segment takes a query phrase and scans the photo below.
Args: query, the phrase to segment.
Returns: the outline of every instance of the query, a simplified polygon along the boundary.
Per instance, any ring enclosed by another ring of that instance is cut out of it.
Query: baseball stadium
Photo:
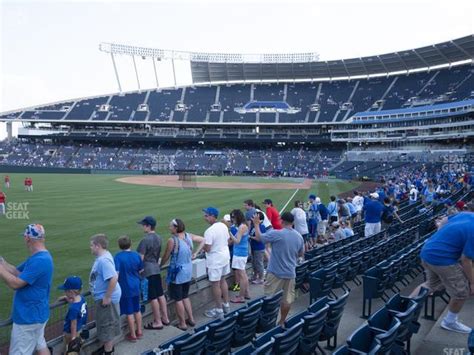
[[[160,354],[466,354],[474,352],[474,269],[474,193],[474,34],[446,41],[369,56],[321,60],[318,53],[265,53],[255,54],[174,50],[101,41],[98,51],[108,60],[118,91],[109,94],[74,98],[1,112],[6,138],[0,142],[0,228],[2,241],[0,265],[0,354]],[[133,91],[124,90],[118,61],[126,58],[137,87]],[[149,66],[155,86],[144,89],[136,63]],[[159,241],[153,275],[149,249],[143,247],[152,235]],[[41,271],[50,260],[34,261],[39,255],[50,254],[54,268],[47,281]],[[70,316],[76,302],[87,304],[87,312],[72,320]],[[166,65],[173,85],[162,86],[159,67]],[[113,276],[100,275],[99,259],[111,263]],[[188,85],[178,83],[178,63],[192,80]],[[136,255],[141,266],[132,271],[132,259],[118,260],[123,253]],[[228,260],[215,280],[215,264],[224,253]],[[178,284],[178,276],[189,266],[189,280]],[[68,286],[72,279],[81,281],[80,287]],[[158,274],[161,293],[153,289]],[[79,290],[71,302],[67,292]],[[178,226],[183,220],[186,232]]]

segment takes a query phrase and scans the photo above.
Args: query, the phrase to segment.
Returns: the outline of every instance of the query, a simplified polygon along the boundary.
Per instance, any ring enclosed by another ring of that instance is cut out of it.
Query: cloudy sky
[[[118,90],[110,57],[97,49],[100,41],[169,49],[216,52],[269,53],[318,52],[322,60],[363,56],[413,48],[448,40],[474,33],[474,0],[433,1],[427,0],[321,0],[297,1],[262,0],[138,1],[128,2],[106,1],[9,1],[1,0],[0,112],[66,99],[114,92]],[[124,90],[135,90],[137,86],[130,57],[120,57],[117,62]],[[151,62],[140,59],[137,63],[143,87],[154,87]],[[171,85],[171,68],[164,63],[159,69],[160,85]],[[182,67],[178,74],[178,83],[185,84],[190,80]],[[0,139],[4,133],[4,127],[0,125]]]

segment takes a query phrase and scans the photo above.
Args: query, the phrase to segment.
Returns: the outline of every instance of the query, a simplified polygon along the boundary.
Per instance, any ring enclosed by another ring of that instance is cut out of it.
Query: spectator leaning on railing
[[[96,257],[90,275],[90,285],[95,303],[96,316],[97,338],[103,345],[103,355],[110,355],[114,353],[113,339],[121,334],[119,301],[121,297],[121,289],[118,283],[118,275],[115,268],[115,264],[112,256],[108,250],[108,240],[105,234],[98,234],[91,237],[90,244],[91,253]]]
[[[13,305],[12,319],[13,325],[11,334],[9,354],[30,355],[36,350],[37,354],[42,355],[50,354],[44,335],[45,326],[49,318],[50,312],[48,303],[52,281],[53,268],[53,261],[51,255],[45,246],[45,232],[43,226],[39,224],[29,224],[24,233],[24,240],[30,255],[28,259],[17,267],[10,265],[2,257],[0,263],[0,278],[5,282],[7,286],[15,290]]]

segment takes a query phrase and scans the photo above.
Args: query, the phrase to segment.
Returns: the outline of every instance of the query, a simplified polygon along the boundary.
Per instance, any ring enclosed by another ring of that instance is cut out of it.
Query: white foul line
[[[281,214],[285,209],[290,202],[293,198],[299,191],[299,189],[296,189],[292,196],[289,199],[283,207],[279,213]]]

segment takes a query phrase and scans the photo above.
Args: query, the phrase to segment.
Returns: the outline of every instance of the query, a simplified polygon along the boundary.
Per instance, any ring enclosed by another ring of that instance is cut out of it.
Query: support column
[[[152,58],[152,60],[154,71],[156,83],[157,89],[159,88],[159,84],[157,72],[155,60],[155,58]]]
[[[11,141],[13,138],[13,133],[12,122],[6,122],[7,138],[8,141]]]
[[[174,82],[174,86],[177,87],[176,75],[175,70],[175,65],[174,58],[172,58],[172,64],[173,74]]]
[[[118,73],[114,57],[113,53],[111,53],[111,56],[112,60],[115,73],[119,89],[120,94],[122,91],[121,85],[120,82]]]
[[[141,90],[139,79],[136,63],[135,58],[135,56],[132,56],[134,68],[136,76],[136,77],[138,88],[139,93]]]

